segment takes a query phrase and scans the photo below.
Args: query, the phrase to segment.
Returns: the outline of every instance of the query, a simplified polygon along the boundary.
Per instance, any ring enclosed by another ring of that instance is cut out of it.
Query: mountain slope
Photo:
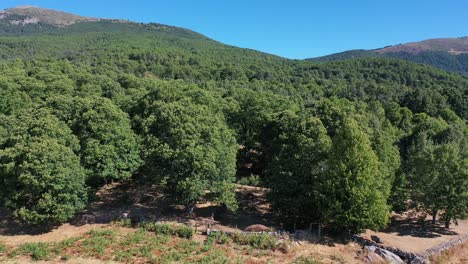
[[[101,19],[80,16],[64,12],[46,9],[41,8],[32,6],[21,6],[12,8],[0,11],[0,17],[3,19],[7,19],[11,24],[15,25],[38,24],[38,23],[61,27],[70,25],[74,24],[78,22],[95,21],[99,21]]]
[[[308,59],[309,60],[322,62],[364,57],[384,57],[401,59],[426,64],[449,71],[456,72],[461,74],[468,75],[468,37],[463,37],[459,38],[448,38],[432,39],[404,44],[395,45],[373,50],[352,50],[321,57]]]
[[[119,20],[109,20],[101,19],[97,21],[86,21],[60,27],[48,23],[49,28],[32,29],[25,34],[25,30],[32,24],[18,24],[16,33],[0,33],[0,64],[4,63],[6,68],[15,67],[16,63],[25,63],[29,69],[26,74],[42,71],[51,64],[71,64],[81,72],[86,71],[92,75],[102,75],[113,80],[125,79],[130,75],[140,78],[148,77],[165,80],[177,80],[203,86],[224,89],[235,87],[259,91],[267,91],[296,98],[308,103],[321,98],[334,96],[356,100],[378,100],[385,104],[394,101],[415,111],[436,114],[439,108],[449,107],[464,118],[468,117],[468,102],[463,99],[468,93],[468,79],[456,74],[450,74],[431,67],[387,58],[359,59],[344,63],[318,63],[307,61],[290,60],[262,52],[225,45],[200,34],[187,29],[153,23],[145,24]],[[419,91],[426,93],[417,97],[422,101],[418,105],[410,100]],[[6,20],[0,19],[0,30],[4,24],[11,24]],[[437,102],[427,98],[438,96]],[[425,107],[426,101],[431,103],[432,107]],[[121,86],[129,86],[126,80]],[[74,80],[79,84],[84,81]]]

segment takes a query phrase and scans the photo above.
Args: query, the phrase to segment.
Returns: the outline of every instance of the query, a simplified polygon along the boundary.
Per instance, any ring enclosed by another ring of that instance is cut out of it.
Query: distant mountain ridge
[[[41,8],[33,6],[20,6],[11,8],[0,11],[0,19],[7,20],[10,24],[15,25],[19,25],[36,24],[40,23],[59,27],[68,26],[79,22],[100,21],[101,19],[97,18],[85,17],[64,12]]]
[[[155,23],[149,23],[145,24],[121,19],[110,19],[89,17],[77,15],[65,12],[48,9],[32,6],[21,6],[0,10],[0,37],[51,34],[57,35],[71,33],[100,32],[104,33],[113,32],[151,32],[168,36],[187,38],[191,39],[210,40],[205,36],[188,29]]]
[[[421,41],[395,45],[373,50],[352,50],[320,57],[308,59],[306,60],[323,62],[328,61],[334,61],[354,58],[371,57],[379,57],[396,58],[430,65],[441,69],[458,73],[465,75],[468,75],[468,37],[455,38],[444,38],[430,39]]]
[[[378,52],[383,54],[387,53],[404,52],[415,54],[418,54],[427,51],[444,51],[454,55],[460,55],[458,54],[468,53],[468,37],[464,37],[456,38],[444,38],[430,39],[418,42],[412,42],[410,43],[391,46],[376,50]]]

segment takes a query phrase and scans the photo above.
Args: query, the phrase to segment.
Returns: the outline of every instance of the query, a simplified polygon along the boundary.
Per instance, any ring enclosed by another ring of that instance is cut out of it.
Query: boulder
[[[259,224],[254,224],[256,225],[252,225],[245,228],[244,231],[251,232],[269,232],[270,230],[271,229],[263,225]]]
[[[383,242],[381,238],[377,236],[373,235],[371,235],[371,240],[377,243],[382,244]]]
[[[375,252],[383,258],[390,263],[395,264],[404,264],[404,261],[397,255],[387,250],[379,248],[376,248]]]
[[[375,252],[377,248],[374,246],[365,246],[364,248],[369,252]]]

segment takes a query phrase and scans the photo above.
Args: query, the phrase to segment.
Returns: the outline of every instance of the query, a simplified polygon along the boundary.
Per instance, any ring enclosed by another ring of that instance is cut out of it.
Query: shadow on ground
[[[108,185],[100,189],[96,194],[96,199],[86,209],[75,216],[69,223],[74,226],[82,226],[88,224],[107,224],[125,217],[129,218],[135,223],[146,221],[173,221],[202,227],[217,226],[242,229],[253,224],[273,225],[269,211],[269,205],[266,200],[264,190],[260,188],[243,186],[236,189],[239,200],[239,211],[235,214],[225,211],[222,207],[211,203],[198,204],[192,215],[187,214],[183,206],[172,205],[156,187],[144,187],[129,183]],[[50,232],[58,226],[31,226],[15,221],[11,213],[4,209],[0,209],[0,235],[8,236],[23,235],[38,235]]]
[[[423,238],[434,238],[439,237],[443,235],[458,235],[458,233],[444,227],[443,223],[439,223],[433,224],[431,220],[426,220],[422,221],[416,218],[406,218],[394,216],[390,225],[390,226],[381,232],[388,233],[396,233],[400,236],[409,236]]]

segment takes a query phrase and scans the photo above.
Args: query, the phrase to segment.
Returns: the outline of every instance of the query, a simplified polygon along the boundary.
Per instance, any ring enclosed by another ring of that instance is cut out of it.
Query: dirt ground
[[[0,241],[13,246],[28,242],[48,242],[62,240],[83,234],[92,229],[106,225],[126,214],[132,217],[136,217],[140,221],[150,220],[155,221],[177,222],[195,226],[200,233],[208,228],[224,231],[239,231],[250,225],[257,224],[272,226],[271,217],[269,213],[269,206],[265,197],[265,190],[261,188],[248,186],[238,186],[237,193],[240,199],[239,210],[238,214],[218,214],[220,207],[210,203],[198,203],[192,215],[184,214],[183,208],[171,207],[158,190],[135,188],[131,186],[120,184],[112,184],[104,187],[97,192],[95,201],[83,212],[67,223],[54,228],[44,227],[33,228],[24,226],[12,220],[11,214],[0,209]]]
[[[368,230],[363,236],[370,239],[371,235],[375,235],[382,239],[384,245],[400,248],[400,249],[414,253],[421,253],[426,250],[435,246],[446,242],[458,236],[467,235],[468,233],[468,220],[459,221],[457,225],[452,224],[449,230],[444,228],[443,224],[439,224],[431,225],[429,218],[424,226],[419,223],[415,219],[409,218],[405,215],[394,215],[391,225],[386,229],[379,232]]]
[[[152,220],[183,223],[195,226],[200,233],[208,227],[223,231],[232,231],[241,230],[250,225],[261,224],[274,228],[278,228],[270,212],[270,206],[266,199],[266,189],[248,186],[237,186],[237,194],[240,199],[239,213],[235,214],[219,213],[222,208],[210,203],[204,203],[198,204],[192,215],[185,214],[183,208],[171,206],[160,193],[157,189],[152,188],[144,189],[123,184],[113,184],[102,188],[96,195],[96,201],[69,223],[53,228],[46,227],[34,228],[25,227],[13,221],[8,212],[0,210],[0,240],[10,246],[16,246],[26,242],[48,242],[59,241],[81,235],[92,229],[105,226],[125,214],[136,217],[138,221]],[[410,217],[403,215],[394,215],[391,226],[380,232],[367,231],[363,236],[377,235],[383,240],[385,245],[393,246],[416,254],[460,235],[468,234],[468,220],[459,222],[458,226],[454,225],[448,230],[439,225],[427,225],[423,227]],[[361,248],[360,246],[352,243],[342,243],[334,241],[323,241],[317,245],[305,242],[296,244],[291,254],[279,256],[281,262],[291,262],[298,256],[312,257],[322,263],[361,263],[365,260],[357,256]],[[5,263],[28,263],[28,260],[10,260]],[[67,263],[84,263],[81,259],[71,259]],[[104,263],[97,261],[93,262],[86,260],[86,263]]]

